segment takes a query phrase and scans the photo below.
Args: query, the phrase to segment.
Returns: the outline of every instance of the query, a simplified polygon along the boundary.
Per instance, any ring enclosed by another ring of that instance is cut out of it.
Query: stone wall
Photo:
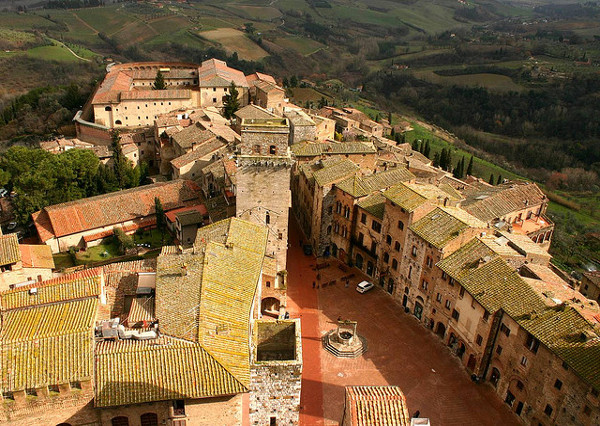
[[[253,159],[238,160],[236,207],[236,216],[258,224],[265,225],[269,228],[267,249],[267,255],[275,257],[277,262],[277,271],[286,270],[288,235],[289,211],[291,204],[290,177],[290,163],[286,160],[282,160],[263,158],[256,166]]]
[[[254,328],[253,350],[251,370],[250,399],[250,425],[269,425],[271,419],[275,419],[277,425],[296,425],[299,421],[300,397],[301,391],[302,356],[300,325],[300,319],[277,321],[257,321]],[[279,358],[281,359],[259,360],[266,357],[260,353],[263,349],[267,351],[266,358]],[[282,356],[276,356],[279,349]]]

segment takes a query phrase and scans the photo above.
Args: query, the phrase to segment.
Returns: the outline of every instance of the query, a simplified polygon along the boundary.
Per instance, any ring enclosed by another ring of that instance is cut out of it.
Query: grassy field
[[[70,62],[76,62],[81,61],[71,53],[67,48],[62,46],[53,45],[51,46],[41,46],[33,48],[28,50],[27,53],[30,57],[45,60],[51,61]]]
[[[332,101],[334,99],[332,97],[325,95],[312,88],[294,88],[289,90],[291,90],[293,94],[291,98],[292,102],[294,102],[300,105],[304,105],[308,101],[316,103],[323,97],[327,99],[328,101]]]
[[[294,36],[288,37],[279,37],[274,40],[275,44],[276,44],[284,48],[292,49],[305,56],[312,54],[321,49],[326,47],[326,46],[314,40],[302,37]]]
[[[276,19],[282,16],[280,10],[274,7],[249,6],[237,5],[232,7],[236,9],[234,10],[241,11],[245,15],[251,19],[256,20],[271,20]]]
[[[200,33],[201,36],[209,40],[219,44],[230,53],[237,52],[240,57],[249,60],[258,60],[268,56],[268,53],[250,39],[246,37],[244,33],[235,29],[229,28],[221,28],[216,30],[206,31]]]
[[[415,76],[421,79],[432,83],[453,86],[453,85],[475,87],[484,87],[490,90],[501,91],[521,91],[525,88],[515,83],[510,77],[504,75],[487,73],[469,74],[450,76],[441,76],[431,71],[419,71],[414,73]]]

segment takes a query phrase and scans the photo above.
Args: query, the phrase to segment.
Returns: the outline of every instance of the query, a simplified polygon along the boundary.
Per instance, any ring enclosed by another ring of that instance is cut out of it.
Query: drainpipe
[[[500,329],[500,325],[502,321],[504,315],[504,311],[502,310],[501,309],[501,314],[498,320],[491,347],[488,356],[487,354],[487,359],[486,363],[482,377],[482,380],[484,380],[488,373],[491,362],[492,357],[493,349],[497,341],[497,339]]]

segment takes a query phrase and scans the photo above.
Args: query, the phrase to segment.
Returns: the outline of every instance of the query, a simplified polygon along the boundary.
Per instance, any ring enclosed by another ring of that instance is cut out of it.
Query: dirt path
[[[55,40],[52,40],[56,43],[61,46],[65,48],[72,54],[77,58],[84,61],[89,62],[91,62],[91,59],[84,58],[78,55],[70,48],[65,44],[59,41]]]

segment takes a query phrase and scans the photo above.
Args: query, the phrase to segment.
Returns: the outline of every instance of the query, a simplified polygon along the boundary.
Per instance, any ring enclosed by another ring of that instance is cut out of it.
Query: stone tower
[[[237,158],[236,189],[236,215],[246,220],[268,226],[269,231],[266,255],[276,259],[277,280],[274,287],[284,288],[285,284],[288,237],[289,210],[291,203],[290,177],[292,161],[288,146],[289,132],[289,123],[287,119],[275,117],[266,119],[241,119],[241,141]]]

